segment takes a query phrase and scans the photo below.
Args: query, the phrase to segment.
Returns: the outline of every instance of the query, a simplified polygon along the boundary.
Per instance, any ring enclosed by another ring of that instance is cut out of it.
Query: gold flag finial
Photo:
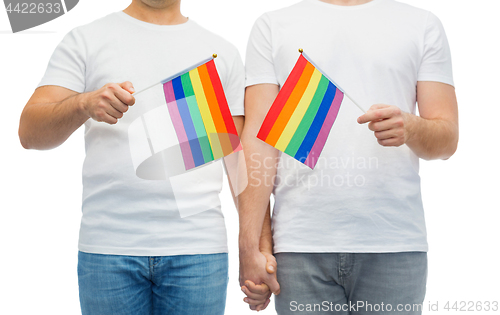
[[[301,48],[300,48],[297,50],[301,53],[303,53],[303,49]]]
[[[217,54],[215,52],[213,55],[213,58],[217,58]]]

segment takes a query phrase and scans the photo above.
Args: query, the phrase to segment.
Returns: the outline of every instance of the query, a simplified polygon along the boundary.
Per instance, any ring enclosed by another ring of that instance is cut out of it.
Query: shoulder
[[[72,31],[75,31],[83,33],[90,32],[94,32],[95,30],[99,30],[104,31],[112,27],[118,22],[120,21],[120,17],[119,16],[120,12],[114,12],[87,23],[74,28]],[[98,35],[94,33],[94,36]]]
[[[420,8],[404,3],[399,2],[394,0],[386,0],[386,7],[390,12],[409,23],[413,22],[414,23],[426,24],[429,18],[434,19],[438,18],[428,10]]]
[[[114,28],[118,22],[120,22],[119,12],[114,12],[90,22],[76,27],[69,31],[64,37],[71,37],[80,42],[83,42],[103,36]]]

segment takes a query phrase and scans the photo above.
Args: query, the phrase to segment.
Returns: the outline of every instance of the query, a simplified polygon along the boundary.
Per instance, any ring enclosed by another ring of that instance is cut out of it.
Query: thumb
[[[268,258],[266,265],[266,271],[270,274],[276,273],[277,269],[277,263],[275,259],[274,259],[269,260]]]
[[[130,81],[126,81],[124,82],[119,84],[120,87],[132,94],[133,92],[134,94],[135,90],[132,83]]]

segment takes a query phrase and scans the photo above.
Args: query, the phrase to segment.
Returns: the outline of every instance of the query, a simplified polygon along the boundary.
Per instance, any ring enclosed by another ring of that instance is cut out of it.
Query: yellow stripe
[[[283,131],[275,146],[275,147],[281,151],[285,151],[288,145],[304,116],[313,98],[318,86],[321,79],[322,75],[318,69],[315,69],[312,75],[308,85],[301,99]]]
[[[224,156],[217,132],[210,110],[203,88],[199,74],[198,69],[196,68],[189,72],[190,77],[191,81],[198,105],[200,112],[208,137],[208,139],[212,148],[214,159],[218,159]]]

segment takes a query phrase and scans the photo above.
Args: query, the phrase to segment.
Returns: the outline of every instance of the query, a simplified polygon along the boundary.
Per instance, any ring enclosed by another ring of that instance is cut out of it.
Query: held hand
[[[242,290],[247,296],[244,301],[250,305],[250,309],[254,310],[259,311],[266,309],[270,302],[270,297],[272,293],[269,287],[264,283],[257,285],[251,280],[246,280],[241,288]],[[276,280],[276,275],[277,265],[275,257],[271,253],[262,253],[266,258],[266,270],[268,274],[273,275]],[[274,293],[279,294],[279,290]]]
[[[135,92],[132,83],[127,81],[119,84],[112,83],[107,84],[98,90],[91,92],[82,94],[82,108],[86,115],[95,120],[101,122],[105,122],[109,124],[116,124],[120,118],[122,118],[124,113],[135,103],[135,98],[130,94]]]
[[[373,130],[379,144],[383,146],[393,146],[397,147],[406,143],[407,139],[407,134],[405,127],[406,113],[402,112],[398,107],[384,104],[378,104],[371,106],[367,113],[361,116],[357,120],[360,125],[369,122],[368,127],[372,132]]]

